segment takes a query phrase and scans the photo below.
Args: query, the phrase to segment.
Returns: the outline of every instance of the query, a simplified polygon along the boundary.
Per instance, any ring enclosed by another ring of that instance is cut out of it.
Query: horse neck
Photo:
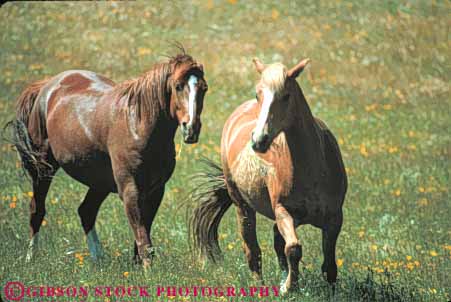
[[[177,121],[173,118],[167,110],[160,108],[159,112],[151,117],[150,116],[148,121],[145,120],[141,121],[142,125],[148,129],[144,129],[144,133],[148,133],[148,143],[152,143],[153,140],[157,140],[162,143],[166,142],[171,145],[173,143],[178,125]]]
[[[300,87],[296,83],[296,88],[294,92],[296,96],[296,108],[295,112],[294,123],[286,132],[287,140],[292,158],[295,178],[295,182],[299,182],[301,186],[305,187],[318,182],[325,174],[325,162],[322,138],[313,116]]]

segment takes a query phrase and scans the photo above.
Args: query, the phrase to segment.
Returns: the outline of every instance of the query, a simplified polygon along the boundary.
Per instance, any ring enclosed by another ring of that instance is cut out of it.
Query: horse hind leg
[[[237,208],[237,219],[239,223],[239,228],[241,236],[243,240],[243,247],[248,263],[249,267],[253,274],[254,278],[258,281],[263,283],[262,268],[261,250],[258,244],[256,230],[256,212],[244,203],[241,203]]]
[[[286,209],[286,208],[279,204],[275,208],[275,214],[277,227],[284,240],[285,240],[284,253],[287,260],[288,268],[288,275],[285,281],[281,286],[281,294],[284,294],[291,290],[298,288],[299,270],[299,263],[301,259],[302,255],[302,249],[296,234],[294,221],[292,217]]]
[[[87,193],[83,201],[79,207],[78,211],[83,229],[87,238],[87,243],[90,254],[93,260],[96,261],[103,257],[104,253],[95,228],[95,223],[97,215],[101,205],[106,198],[110,192],[90,188]]]
[[[46,176],[42,176],[42,170],[39,174],[34,167],[25,165],[25,169],[27,169],[32,179],[33,195],[30,201],[30,237],[31,237],[27,254],[26,259],[27,262],[31,261],[34,257],[38,249],[38,241],[40,228],[46,213],[45,202],[48,191],[54,175],[57,169],[56,165],[52,168],[48,168],[45,175]]]

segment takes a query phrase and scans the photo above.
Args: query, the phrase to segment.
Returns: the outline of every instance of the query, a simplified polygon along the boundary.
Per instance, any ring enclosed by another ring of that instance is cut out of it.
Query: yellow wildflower
[[[417,204],[420,206],[427,206],[428,204],[428,200],[425,198],[420,198],[422,199],[418,200]]]
[[[366,147],[365,144],[362,143],[360,146],[360,153],[365,157],[367,157],[369,155]]]
[[[388,152],[391,153],[396,153],[398,150],[398,148],[396,147],[389,147]]]

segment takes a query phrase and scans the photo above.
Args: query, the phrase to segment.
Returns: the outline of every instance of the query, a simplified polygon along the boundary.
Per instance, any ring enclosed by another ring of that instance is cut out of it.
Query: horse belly
[[[110,159],[107,154],[92,153],[89,158],[74,158],[70,161],[66,160],[60,163],[61,168],[71,177],[89,187],[112,192],[117,192],[117,187],[114,178]]]

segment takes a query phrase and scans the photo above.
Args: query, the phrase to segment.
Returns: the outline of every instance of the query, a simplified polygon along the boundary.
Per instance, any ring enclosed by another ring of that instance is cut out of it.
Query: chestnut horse
[[[203,66],[184,52],[164,62],[156,64],[142,76],[118,84],[91,71],[73,70],[63,72],[51,78],[32,84],[22,93],[17,102],[16,118],[9,123],[13,131],[14,143],[21,157],[23,166],[32,178],[33,194],[30,206],[31,214],[30,219],[31,239],[27,259],[31,259],[37,247],[39,230],[45,214],[45,200],[52,178],[59,167],[76,180],[90,188],[78,210],[91,256],[96,261],[103,253],[94,225],[98,211],[102,203],[111,192],[118,193],[124,204],[126,213],[135,238],[134,260],[142,260],[145,267],[149,266],[152,254],[150,234],[151,226],[164,194],[165,184],[171,176],[175,167],[175,152],[174,137],[179,124],[186,144],[196,143],[201,129],[200,117],[207,85],[204,77]]]
[[[304,60],[288,71],[284,65],[277,63],[266,66],[257,59],[253,59],[261,78],[256,87],[256,99],[245,102],[234,111],[225,124],[222,135],[221,150],[222,168],[207,159],[210,170],[198,175],[199,184],[192,194],[192,198],[199,203],[190,221],[190,232],[196,248],[215,261],[221,252],[218,243],[218,228],[221,218],[233,202],[237,208],[237,216],[244,249],[250,269],[258,279],[262,281],[261,252],[257,241],[256,228],[256,211],[274,221],[274,246],[282,273],[281,292],[285,293],[289,290],[297,287],[299,275],[299,264],[302,254],[301,246],[296,233],[296,227],[302,224],[310,224],[322,229],[322,243],[324,258],[322,270],[329,283],[334,284],[337,276],[337,266],[335,260],[336,241],[343,221],[342,208],[347,188],[347,178],[339,148],[333,135],[324,122],[313,117],[296,78],[302,71],[310,60]]]

